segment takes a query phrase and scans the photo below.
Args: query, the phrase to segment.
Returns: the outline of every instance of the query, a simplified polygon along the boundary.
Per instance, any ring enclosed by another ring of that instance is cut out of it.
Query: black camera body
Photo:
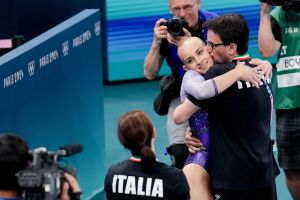
[[[57,200],[61,192],[64,181],[65,183],[64,174],[67,168],[60,167],[58,162],[61,157],[71,156],[72,155],[78,153],[82,150],[82,145],[78,144],[74,144],[72,145],[66,145],[65,147],[61,147],[59,151],[53,152],[47,151],[47,149],[43,147],[35,149],[30,153],[33,157],[32,165],[22,170],[17,173],[18,179],[18,183],[21,189],[21,200]]]
[[[167,26],[167,30],[171,35],[176,36],[183,36],[184,34],[183,28],[188,28],[188,23],[182,18],[177,17],[173,17],[166,22],[163,22],[159,25],[162,26]]]
[[[273,6],[288,6],[292,4],[294,0],[260,0],[260,2],[268,3],[269,4]]]

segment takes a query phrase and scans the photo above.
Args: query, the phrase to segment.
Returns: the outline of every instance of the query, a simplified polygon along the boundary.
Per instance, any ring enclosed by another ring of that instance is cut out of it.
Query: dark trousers
[[[248,190],[240,190],[220,189],[213,189],[213,192],[214,200],[277,200],[277,196],[276,183],[274,179],[273,185],[265,188]]]
[[[174,144],[167,148],[167,152],[170,154],[172,162],[172,166],[176,167],[180,169],[182,169],[184,166],[186,160],[189,154],[189,152],[187,146],[184,144]]]

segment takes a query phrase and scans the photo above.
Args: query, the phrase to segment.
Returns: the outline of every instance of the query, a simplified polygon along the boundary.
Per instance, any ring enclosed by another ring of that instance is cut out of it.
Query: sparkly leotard
[[[199,151],[193,154],[190,154],[187,159],[185,164],[196,163],[208,170],[209,166],[210,142],[209,129],[208,116],[208,112],[207,108],[201,108],[189,118],[189,124],[194,136],[200,140],[204,147]],[[193,70],[189,70],[184,76],[181,88],[181,98],[183,102],[188,94],[189,94],[197,98],[198,100],[205,99],[215,96],[216,94],[215,88],[212,80],[204,80],[203,76]]]
[[[209,164],[208,159],[209,161],[210,143],[209,129],[208,118],[208,114],[207,109],[203,108],[201,108],[189,118],[189,124],[194,136],[198,138],[202,143],[204,147],[202,150],[197,152],[193,154],[190,153],[187,159],[185,164],[195,163],[200,165],[206,169],[207,170],[208,170]]]

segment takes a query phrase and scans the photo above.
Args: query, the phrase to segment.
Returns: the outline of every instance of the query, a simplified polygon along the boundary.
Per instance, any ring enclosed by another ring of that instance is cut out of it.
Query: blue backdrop
[[[143,63],[151,45],[153,37],[153,28],[156,21],[160,18],[170,19],[171,15],[168,6],[168,0],[134,0],[128,1],[110,0],[106,0],[107,25],[108,73],[107,79],[110,81],[126,80],[130,79],[143,78]],[[249,52],[252,57],[261,57],[258,49],[257,36],[260,17],[260,5],[259,0],[225,0],[221,1],[201,0],[201,8],[220,14],[229,13],[238,13],[244,16],[248,22],[249,27],[250,29]],[[169,68],[165,63],[160,73],[161,75],[169,73]]]
[[[87,199],[103,187],[103,173],[105,157],[103,107],[102,65],[101,48],[101,26],[99,10],[85,10],[73,17],[0,58],[0,79],[2,83],[0,90],[0,132],[13,132],[21,135],[28,141],[31,148],[43,146],[52,151],[65,144],[80,143],[84,146],[83,152],[67,160],[70,166],[78,169],[78,178]]]

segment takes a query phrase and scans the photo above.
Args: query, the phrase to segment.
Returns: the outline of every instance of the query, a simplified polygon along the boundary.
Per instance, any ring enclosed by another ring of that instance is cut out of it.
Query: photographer
[[[6,200],[4,199],[14,200],[21,199],[20,196],[21,189],[18,184],[18,179],[16,175],[19,171],[27,167],[31,159],[28,152],[29,150],[27,142],[20,137],[16,135],[7,133],[2,133],[0,136],[0,200]],[[75,194],[80,194],[80,188],[75,178],[69,174],[65,173],[64,176],[67,181],[64,183],[60,200],[78,199],[78,195]],[[73,191],[72,199],[68,192],[71,187]]]
[[[215,17],[215,14],[202,9],[200,11],[200,0],[169,0],[169,8],[172,15],[176,17],[183,18],[186,22],[188,27],[187,29],[183,28],[184,32],[184,36],[175,36],[169,33],[170,27],[166,26],[166,19],[159,19],[156,23],[154,29],[154,33],[152,45],[147,56],[146,57],[144,63],[144,76],[149,80],[156,78],[165,58],[167,63],[171,70],[172,74],[175,78],[176,86],[177,96],[171,100],[168,110],[167,122],[166,124],[170,147],[169,145],[168,151],[172,158],[173,163],[172,165],[179,168],[182,168],[188,155],[188,151],[185,142],[185,132],[187,128],[187,123],[176,125],[173,120],[173,114],[174,110],[180,103],[179,92],[182,79],[185,72],[182,68],[183,64],[177,54],[177,45],[179,41],[185,37],[194,36],[201,38],[204,41],[206,41],[206,33],[202,33],[202,23]],[[182,21],[182,26],[184,26]]]
[[[277,62],[274,75],[272,80],[274,93],[274,107],[276,110],[276,134],[278,150],[278,159],[280,167],[284,169],[287,186],[291,194],[294,199],[300,199],[300,124],[300,76],[299,78],[300,67],[300,1],[290,0],[281,1],[275,0],[261,0],[260,23],[258,37],[258,42],[260,51],[263,57],[270,57],[274,55],[278,52]],[[271,5],[277,6],[271,12]]]

